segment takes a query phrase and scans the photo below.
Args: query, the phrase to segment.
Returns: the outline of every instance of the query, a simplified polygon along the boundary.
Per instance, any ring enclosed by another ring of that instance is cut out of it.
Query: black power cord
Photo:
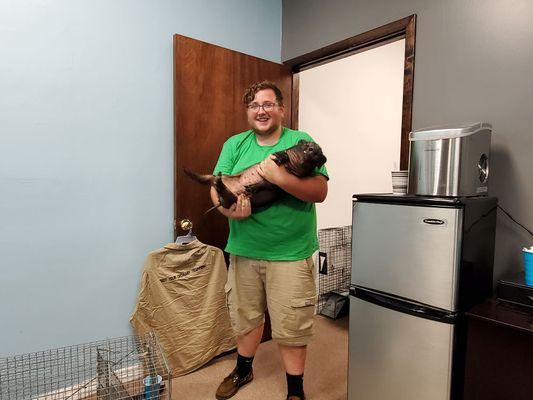
[[[502,207],[498,204],[498,208],[500,208],[504,214],[508,217],[515,223],[521,227],[525,230],[532,236],[533,236],[533,232],[519,222],[514,218]]]

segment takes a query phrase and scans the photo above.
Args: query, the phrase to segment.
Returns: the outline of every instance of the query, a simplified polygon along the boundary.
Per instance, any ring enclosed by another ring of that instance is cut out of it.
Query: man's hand
[[[219,206],[220,202],[218,195],[214,187],[211,187],[210,193],[213,204],[214,205],[218,206],[218,211],[226,217],[234,219],[243,219],[249,217],[251,214],[251,205],[250,200],[248,195],[244,194],[238,195],[237,202],[232,205],[229,209]]]
[[[280,186],[286,181],[287,175],[291,174],[282,166],[278,166],[275,162],[275,155],[271,155],[259,164],[258,173],[265,179],[271,183]]]
[[[228,209],[218,208],[225,216],[229,218],[238,220],[248,218],[251,214],[251,205],[249,197],[244,194],[242,194],[237,197],[237,202],[235,203]]]
[[[328,191],[327,178],[320,174],[308,177],[300,178],[288,172],[286,168],[278,165],[274,162],[275,156],[271,155],[259,164],[258,173],[265,179],[274,184],[295,197],[305,202],[318,203],[325,200]]]

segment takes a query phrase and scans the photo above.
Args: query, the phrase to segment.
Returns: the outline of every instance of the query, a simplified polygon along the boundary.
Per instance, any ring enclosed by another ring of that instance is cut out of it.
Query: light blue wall
[[[173,198],[173,122],[172,35],[178,33],[279,63],[281,51],[281,0],[196,0],[42,0],[38,1],[0,0],[0,261],[1,275],[0,304],[0,357],[130,334],[129,318],[134,306],[143,262],[146,254],[172,240]]]

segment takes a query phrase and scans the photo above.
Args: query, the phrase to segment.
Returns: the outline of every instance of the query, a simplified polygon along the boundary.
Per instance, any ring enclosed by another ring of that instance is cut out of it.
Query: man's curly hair
[[[273,90],[275,94],[277,103],[278,105],[283,106],[283,96],[281,91],[273,82],[267,81],[259,82],[253,84],[245,90],[243,97],[243,102],[246,107],[254,100],[255,96],[259,91],[269,89]]]

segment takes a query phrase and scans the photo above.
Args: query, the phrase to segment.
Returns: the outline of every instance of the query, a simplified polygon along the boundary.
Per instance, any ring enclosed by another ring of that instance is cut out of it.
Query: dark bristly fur
[[[225,208],[230,208],[237,200],[237,196],[241,194],[247,194],[250,198],[251,205],[253,210],[269,205],[277,199],[283,191],[278,186],[274,185],[261,177],[257,171],[259,163],[257,163],[238,174],[234,175],[201,175],[184,168],[184,171],[190,178],[202,184],[213,186],[216,190],[218,194],[220,204],[211,209],[221,206]],[[326,162],[326,158],[323,154],[319,145],[311,141],[300,140],[297,145],[283,151],[274,153],[276,165],[285,167],[289,173],[293,174],[299,177],[311,176],[314,169],[321,166]]]

